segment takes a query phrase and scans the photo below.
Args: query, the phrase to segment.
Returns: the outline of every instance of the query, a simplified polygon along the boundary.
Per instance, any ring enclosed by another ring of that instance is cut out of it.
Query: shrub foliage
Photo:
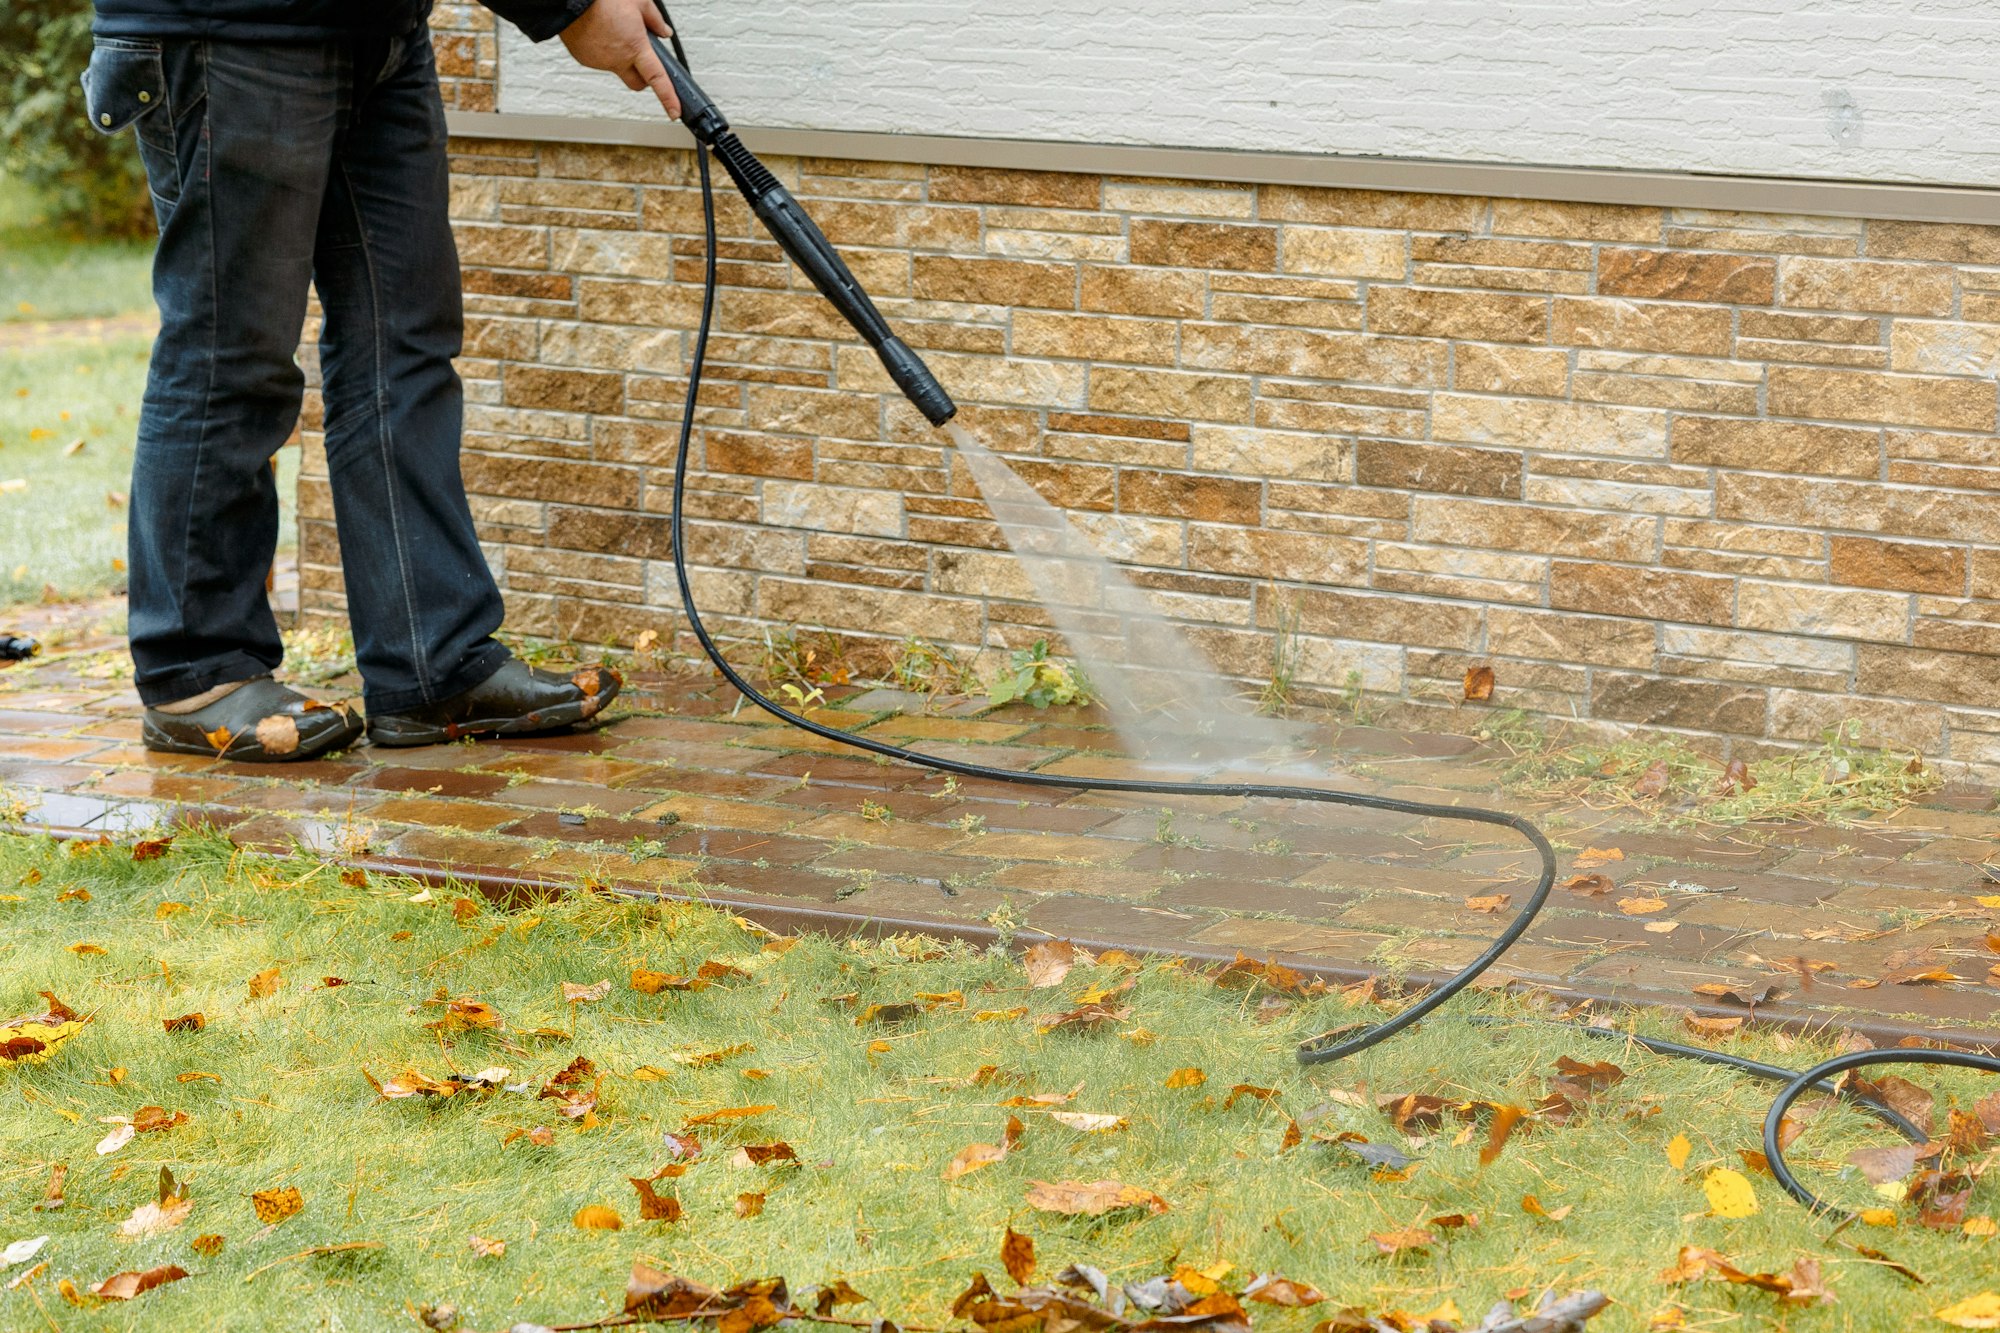
[[[49,221],[66,229],[96,234],[139,235],[153,226],[149,196],[137,149],[129,134],[106,138],[89,127],[80,77],[91,53],[91,7],[87,0],[9,0],[0,6],[0,171],[44,198]]]

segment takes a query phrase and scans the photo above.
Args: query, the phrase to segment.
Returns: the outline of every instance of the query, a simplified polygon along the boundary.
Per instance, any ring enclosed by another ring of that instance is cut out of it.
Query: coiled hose
[[[821,724],[790,710],[757,689],[725,657],[704,624],[693,592],[686,558],[684,512],[692,433],[717,293],[717,225],[709,154],[696,146],[705,228],[704,292],[694,351],[691,359],[674,471],[670,526],[676,577],[689,625],[702,650],[727,682],[758,708],[808,733],[883,757],[951,775],[1034,787],[1140,795],[1213,796],[1291,800],[1356,807],[1505,828],[1518,834],[1534,848],[1542,863],[1534,891],[1499,936],[1475,959],[1396,1016],[1358,1030],[1337,1032],[1300,1045],[1297,1056],[1302,1064],[1332,1063],[1375,1046],[1422,1021],[1474,982],[1523,936],[1549,898],[1556,872],[1555,852],[1537,827],[1521,817],[1474,807],[1448,806],[1301,786],[1241,782],[1207,783],[1061,776],[994,767],[934,756]],[[2000,1057],[1966,1052],[1931,1050],[1872,1051],[1842,1056],[1799,1072],[1708,1049],[1601,1028],[1575,1026],[1588,1035],[1627,1041],[1653,1053],[1697,1060],[1784,1085],[1765,1122],[1764,1153],[1774,1177],[1790,1195],[1816,1213],[1839,1212],[1803,1186],[1788,1167],[1780,1137],[1786,1112],[1808,1090],[1845,1096],[1916,1143],[1928,1139],[1926,1131],[1875,1099],[1836,1088],[1830,1078],[1853,1068],[1882,1063],[1925,1063],[2000,1073]],[[682,66],[692,69],[677,31],[669,40]]]

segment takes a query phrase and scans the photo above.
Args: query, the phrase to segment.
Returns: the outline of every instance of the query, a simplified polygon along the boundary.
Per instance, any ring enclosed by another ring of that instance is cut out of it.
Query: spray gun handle
[[[725,116],[674,56],[666,44],[657,36],[648,32],[648,38],[675,89],[682,107],[681,122],[702,144],[713,144],[717,136],[728,131],[729,124]]]

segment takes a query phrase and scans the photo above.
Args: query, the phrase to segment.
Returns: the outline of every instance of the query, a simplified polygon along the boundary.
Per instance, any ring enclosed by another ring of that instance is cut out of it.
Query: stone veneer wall
[[[1982,767],[2000,765],[2000,394],[2000,228],[783,159],[769,164],[809,206],[889,316],[965,406],[963,420],[1124,557],[1234,675],[1267,676],[1281,607],[1297,608],[1301,681],[1331,693],[1351,682],[1415,706],[1456,707],[1464,668],[1492,664],[1498,705],[1752,741],[1739,754],[1813,740],[1842,717],[1863,718],[1873,737]],[[610,644],[679,626],[664,514],[703,249],[690,155],[670,150],[455,141],[455,206],[468,306],[466,479],[516,630]],[[703,608],[724,631],[792,623],[977,648],[1040,638],[1041,619],[964,471],[725,188],[719,321],[695,444],[692,536]],[[302,492],[303,604],[308,614],[339,612],[339,572],[323,463],[311,447]],[[491,32],[471,9],[439,16],[455,104],[490,105]]]

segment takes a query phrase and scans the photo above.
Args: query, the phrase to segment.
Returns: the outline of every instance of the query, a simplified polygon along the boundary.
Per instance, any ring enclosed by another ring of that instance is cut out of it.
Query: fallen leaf
[[[771,1112],[778,1108],[774,1104],[724,1108],[697,1116],[685,1121],[682,1127],[691,1128],[751,1118]]]
[[[1001,1161],[1017,1146],[1025,1129],[1019,1119],[1010,1116],[1006,1122],[1001,1143],[997,1145],[974,1143],[961,1150],[947,1165],[942,1174],[942,1179],[949,1182]]]
[[[1621,848],[1602,849],[1594,847],[1587,847],[1578,854],[1572,863],[1573,869],[1580,870],[1590,869],[1600,865],[1624,860],[1625,856]]]
[[[488,1003],[469,997],[460,997],[442,1001],[445,1007],[444,1016],[424,1026],[431,1029],[445,1032],[464,1031],[487,1031],[500,1029],[503,1024],[500,1014]]]
[[[1665,1147],[1665,1153],[1671,1166],[1677,1171],[1684,1169],[1692,1151],[1692,1145],[1685,1135],[1677,1134]]]
[[[1741,1017],[1711,1017],[1689,1014],[1684,1017],[1684,1026],[1697,1035],[1713,1038],[1725,1039],[1736,1035],[1747,1021]]]
[[[132,1299],[159,1286],[186,1278],[188,1273],[176,1265],[166,1265],[141,1272],[119,1272],[92,1286],[90,1290],[103,1299],[122,1301]]]
[[[628,1178],[640,1197],[641,1220],[673,1222],[680,1220],[683,1214],[683,1206],[675,1195],[660,1196],[655,1190],[651,1179],[644,1178]],[[579,1213],[577,1226],[586,1226]]]
[[[1421,1227],[1409,1227],[1382,1233],[1371,1233],[1370,1238],[1382,1255],[1393,1257],[1407,1251],[1421,1252],[1437,1242],[1437,1235]]]
[[[190,1244],[190,1248],[197,1254],[205,1258],[212,1259],[223,1251],[226,1241],[222,1235],[210,1233],[197,1236]]]
[[[178,1228],[185,1222],[194,1205],[185,1188],[177,1184],[169,1169],[162,1167],[155,1200],[139,1206],[114,1234],[117,1239],[129,1241],[156,1236]]]
[[[1664,899],[1653,897],[1635,897],[1619,899],[1617,906],[1622,913],[1631,916],[1652,914],[1664,910],[1667,905]]]
[[[1730,760],[1725,767],[1717,787],[1718,794],[1727,795],[1733,792],[1748,792],[1756,788],[1758,784],[1750,772],[1747,764],[1741,758]]]
[[[1169,1211],[1169,1204],[1158,1195],[1140,1188],[1108,1180],[1087,1183],[1068,1180],[1052,1183],[1038,1180],[1031,1183],[1026,1194],[1028,1205],[1039,1210],[1067,1215],[1097,1216],[1128,1208],[1141,1208],[1153,1215],[1161,1215]]]
[[[587,985],[569,982],[561,982],[561,993],[564,1001],[571,1004],[596,1002],[603,999],[610,993],[613,983],[609,978]]]
[[[1722,983],[1704,983],[1693,988],[1695,993],[1711,998],[1726,999],[1752,1007],[1781,998],[1783,993],[1772,983],[1733,985]]]
[[[1017,1285],[1025,1285],[1035,1266],[1035,1247],[1033,1239],[1021,1234],[1008,1227],[1003,1237],[1001,1255],[1003,1266]]]
[[[1481,1151],[1479,1160],[1482,1168],[1496,1160],[1515,1131],[1528,1117],[1529,1113],[1520,1106],[1488,1103],[1493,1113],[1487,1141]]]
[[[1604,874],[1592,872],[1574,875],[1561,886],[1567,891],[1588,897],[1599,897],[1608,895],[1617,888],[1616,882]]]
[[[1708,1198],[1713,1215],[1724,1218],[1737,1219],[1752,1216],[1760,1210],[1750,1180],[1738,1172],[1725,1168],[1715,1168],[1704,1178],[1703,1187]]]
[[[303,1198],[299,1188],[287,1186],[255,1192],[250,1197],[258,1221],[266,1225],[276,1225],[298,1213],[303,1208]]]
[[[1238,1101],[1246,1098],[1261,1101],[1270,1101],[1279,1095],[1277,1089],[1247,1084],[1239,1084],[1232,1087],[1223,1104],[1224,1111],[1232,1108]]]
[[[1490,700],[1495,686],[1495,675],[1493,669],[1487,665],[1465,669],[1463,680],[1463,696],[1466,701],[1479,702]]]
[[[731,1164],[740,1168],[799,1161],[796,1151],[787,1143],[741,1145],[731,1157]]]
[[[499,1258],[505,1255],[507,1244],[504,1240],[484,1238],[474,1233],[468,1237],[468,1246],[476,1257],[485,1258]]]
[[[1924,1144],[1906,1144],[1890,1147],[1854,1150],[1848,1153],[1845,1160],[1858,1169],[1871,1184],[1879,1185],[1905,1180],[1915,1168],[1919,1157],[1924,1151]]]
[[[1206,1081],[1206,1074],[1199,1068],[1187,1067],[1173,1071],[1164,1082],[1163,1086],[1168,1089],[1184,1089],[1202,1086]]]
[[[1935,1312],[1936,1319],[1957,1328],[1985,1330],[2000,1329],[2000,1295],[1988,1290]]]
[[[1644,800],[1663,795],[1671,784],[1671,771],[1666,760],[1658,759],[1648,766],[1634,785],[1634,795]]]
[[[1039,942],[1024,951],[1022,960],[1032,988],[1039,989],[1051,988],[1061,983],[1078,961],[1078,952],[1073,944],[1065,940],[1051,939]]]
[[[1552,1210],[1546,1208],[1534,1194],[1525,1194],[1521,1203],[1522,1210],[1529,1215],[1542,1217],[1554,1222],[1561,1222],[1571,1213],[1574,1205],[1564,1205]]]
[[[1072,1129],[1086,1133],[1117,1131],[1128,1128],[1127,1118],[1115,1114],[1050,1111],[1048,1117]]]
[[[1322,1292],[1308,1284],[1297,1282],[1277,1274],[1265,1273],[1257,1276],[1244,1288],[1243,1295],[1245,1299],[1287,1308],[1301,1308],[1323,1302],[1326,1298]]]
[[[46,1212],[58,1211],[65,1207],[67,1202],[65,1195],[66,1181],[69,1169],[67,1163],[58,1162],[51,1168],[51,1174],[43,1199],[33,1205],[33,1211]]]
[[[97,1155],[106,1156],[117,1152],[130,1143],[136,1136],[137,1130],[129,1121],[115,1125],[96,1146]]]
[[[267,998],[275,993],[282,986],[281,970],[275,966],[261,971],[249,979],[248,986],[249,997],[252,1001]]]
[[[623,1229],[622,1219],[614,1209],[600,1204],[591,1204],[579,1209],[572,1219],[574,1224],[578,1229],[615,1231]]]
[[[1465,898],[1464,903],[1466,908],[1475,912],[1489,914],[1497,913],[1505,909],[1511,902],[1511,894],[1495,894]]]
[[[1044,1034],[1067,1029],[1080,1029],[1086,1031],[1095,1031],[1105,1026],[1126,1021],[1133,1013],[1129,1006],[1115,1007],[1099,1003],[1082,1005],[1066,1013],[1044,1017],[1037,1025],[1037,1031]]]
[[[48,1242],[50,1237],[46,1235],[15,1241],[0,1250],[0,1270],[30,1261]]]
[[[759,1192],[745,1192],[738,1195],[734,1207],[735,1215],[740,1219],[750,1219],[761,1215],[766,1201],[766,1194]]]
[[[196,1012],[173,1018],[163,1020],[164,1030],[169,1033],[196,1032],[205,1029],[205,1018],[202,1013]]]
[[[136,862],[142,862],[160,858],[170,850],[174,841],[172,837],[139,840],[135,843],[131,852],[131,859]]]

